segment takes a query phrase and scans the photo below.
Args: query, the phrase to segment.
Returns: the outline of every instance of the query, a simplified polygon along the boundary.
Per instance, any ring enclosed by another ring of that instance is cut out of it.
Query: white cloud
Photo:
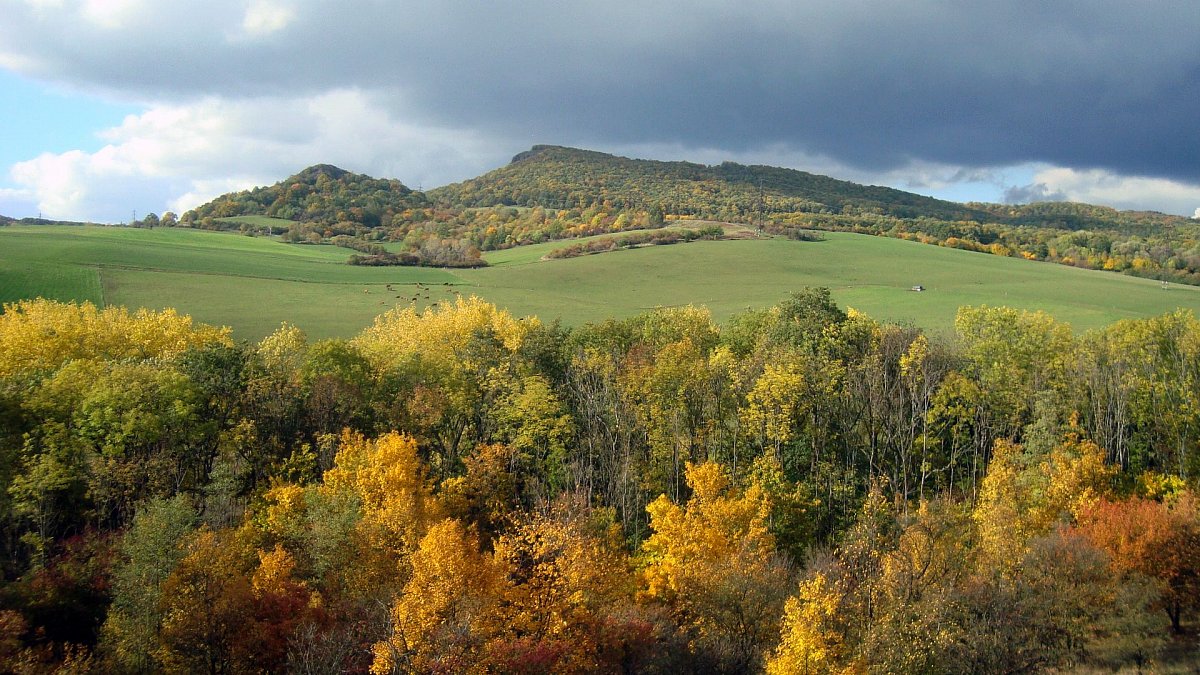
[[[71,151],[59,154],[48,153],[13,166],[10,172],[18,193],[32,197],[47,217],[118,222],[127,220],[135,209],[138,213],[187,210],[221,193],[275,182],[314,163],[332,163],[352,171],[399,179],[409,185],[427,188],[476,175],[506,160],[511,153],[510,145],[487,140],[468,130],[416,125],[396,120],[370,96],[358,90],[337,90],[313,97],[267,97],[244,100],[206,99],[189,105],[155,105],[142,114],[127,117],[121,125],[100,134],[108,144],[96,152]]]
[[[255,0],[247,8],[242,24],[243,31],[249,36],[260,36],[275,33],[287,27],[296,18],[295,8],[269,0]]]
[[[905,3],[760,0],[736,3],[720,0],[610,1],[481,3],[468,0],[333,3],[316,0],[0,0],[0,64],[31,76],[138,101],[191,101],[209,95],[230,99],[271,94],[306,95],[351,87],[405,100],[392,114],[509,138],[530,136],[533,142],[591,134],[592,145],[674,144],[743,154],[779,143],[867,171],[903,168],[913,159],[955,166],[1006,166],[1031,162],[1107,168],[1118,173],[1149,172],[1193,181],[1200,175],[1194,119],[1186,113],[1200,97],[1194,36],[1200,29],[1200,12],[1176,0],[1090,2],[1088,10],[1035,1],[973,3],[949,10],[943,0],[917,0]],[[581,28],[604,39],[581,40]],[[913,179],[933,186],[942,179]]]
[[[128,20],[136,15],[142,3],[138,0],[84,0],[82,8],[82,15],[94,25],[111,30],[125,28]]]
[[[179,215],[220,195],[252,188],[266,181],[241,178],[214,178],[208,179],[191,180],[191,187],[189,191],[169,199],[167,203],[167,209]]]
[[[1197,208],[1194,213],[1193,216],[1194,219],[1200,219],[1200,208]]]
[[[61,8],[63,4],[63,0],[26,0],[24,2],[36,11],[44,11]]]
[[[1035,174],[1033,183],[1043,185],[1048,191],[1061,194],[1066,200],[1109,205],[1120,209],[1143,210],[1157,210],[1185,216],[1200,199],[1200,185],[1167,179],[1131,176],[1124,176],[1100,169],[1082,170],[1059,167],[1051,167]]]

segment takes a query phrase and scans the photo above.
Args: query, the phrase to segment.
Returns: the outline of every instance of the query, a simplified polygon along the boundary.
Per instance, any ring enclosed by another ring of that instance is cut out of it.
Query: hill
[[[273,185],[224,195],[184,214],[180,221],[187,223],[199,223],[206,220],[255,215],[294,221],[327,223],[348,222],[371,228],[386,224],[395,213],[424,205],[424,196],[394,179],[379,179],[351,172],[326,164],[317,164]]]
[[[1061,202],[1012,205],[949,202],[886,187],[868,186],[791,169],[726,162],[716,166],[624,158],[593,151],[542,145],[514,157],[508,165],[473,179],[430,191],[427,196],[437,204],[478,207],[529,206],[563,209],[605,209],[758,224],[770,233],[793,234],[798,230],[817,229],[875,234],[993,254],[1039,260],[1200,285],[1200,223],[1192,219],[1153,212],[1120,211],[1104,206]]]
[[[1193,225],[1192,219],[1154,212],[1120,211],[1109,207],[1069,202],[1043,202],[1020,205],[951,202],[887,187],[865,185],[793,169],[728,162],[710,166],[683,161],[674,162],[626,158],[600,152],[549,145],[538,145],[515,156],[509,164],[473,179],[428,191],[428,198],[439,204],[458,207],[535,206],[567,208],[609,203],[619,208],[650,209],[660,206],[666,213],[724,220],[741,220],[748,216],[771,219],[774,215],[804,213],[894,217],[900,219],[924,218],[1074,230],[1094,229],[1153,234],[1166,228]]]
[[[791,169],[726,162],[715,166],[625,158],[599,152],[540,144],[514,157],[507,165],[470,180],[417,194],[395,180],[376,179],[319,164],[275,185],[221,197],[184,215],[183,222],[203,227],[284,234],[288,241],[337,244],[364,253],[354,260],[387,265],[473,266],[483,264],[478,253],[555,240],[658,227],[675,217],[753,224],[767,233],[801,238],[810,229],[873,234],[974,251],[1126,273],[1136,276],[1200,285],[1200,221],[1158,213],[1121,211],[1101,206],[1059,202],[1012,205],[949,202],[886,187],[870,186]],[[386,253],[377,248],[381,242],[393,242]],[[268,217],[288,220],[262,223]]]
[[[826,213],[874,213],[906,218],[923,216],[951,219],[978,219],[986,214],[983,210],[890,188],[863,185],[802,171],[758,165],[748,166],[730,162],[709,166],[682,161],[672,162],[625,158],[599,152],[547,145],[538,145],[514,157],[511,163],[477,178],[429,191],[429,198],[440,204],[483,207],[498,205],[540,206],[566,208],[608,203],[619,208],[646,209],[660,208],[666,213],[713,219],[738,221],[758,215],[801,212]]]

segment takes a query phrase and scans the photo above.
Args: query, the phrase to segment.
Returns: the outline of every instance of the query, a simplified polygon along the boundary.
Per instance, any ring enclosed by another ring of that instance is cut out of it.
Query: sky
[[[427,189],[479,175],[537,143],[569,145],[632,157],[717,163],[725,160],[793,168],[960,201],[1012,202],[1069,200],[1200,217],[1200,15],[1193,0],[905,0],[604,0],[514,0],[486,3],[475,0],[0,0],[0,215],[118,222],[151,212],[184,211],[227,191],[274,183],[312,164],[325,163]]]

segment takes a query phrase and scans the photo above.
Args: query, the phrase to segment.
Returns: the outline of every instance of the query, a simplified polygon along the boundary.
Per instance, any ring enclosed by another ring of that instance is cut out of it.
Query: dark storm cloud
[[[1190,181],[1200,180],[1200,14],[1192,1],[948,2],[778,1],[712,2],[539,2],[483,3],[446,0],[342,3],[267,2],[147,3],[104,25],[80,17],[84,2],[4,2],[6,19],[0,27],[0,61],[41,76],[152,99],[294,94],[355,86],[386,102],[398,118],[546,142],[569,140],[607,146],[658,143],[739,151],[779,144],[868,169],[887,169],[916,160],[982,168],[1031,161]],[[244,31],[247,6],[282,17],[277,31]]]

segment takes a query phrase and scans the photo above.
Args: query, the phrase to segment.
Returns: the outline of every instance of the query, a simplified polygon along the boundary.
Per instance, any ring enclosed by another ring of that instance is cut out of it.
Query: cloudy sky
[[[975,0],[690,0],[330,1],[300,0],[0,0],[0,215],[119,221],[147,212],[182,211],[225,191],[272,183],[318,161],[427,189],[480,174],[536,143],[572,145],[638,157],[716,163],[725,160],[786,166],[958,200],[1015,201],[1066,199],[1200,216],[1200,14],[1193,0]]]

